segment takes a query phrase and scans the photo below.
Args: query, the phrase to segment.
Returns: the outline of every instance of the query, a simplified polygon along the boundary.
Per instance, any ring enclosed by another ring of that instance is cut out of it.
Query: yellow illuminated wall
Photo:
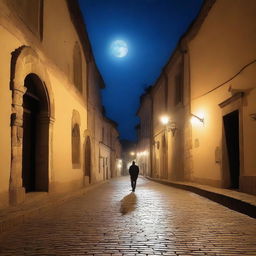
[[[256,9],[256,4],[254,0],[243,1],[241,0],[232,1],[218,0],[213,6],[195,37],[189,43],[190,68],[191,90],[191,110],[193,114],[204,116],[204,125],[193,124],[192,129],[193,157],[193,180],[218,186],[229,186],[225,179],[225,164],[224,149],[225,139],[223,136],[223,116],[228,109],[232,110],[232,102],[228,106],[223,108],[218,105],[240,92],[244,93],[241,106],[233,107],[239,109],[240,147],[240,188],[244,191],[256,192],[252,187],[255,187],[256,165],[255,159],[252,152],[256,152],[256,145],[252,140],[256,135],[256,123],[250,118],[250,114],[256,112],[255,83],[255,78],[256,64],[252,61],[256,59],[256,39],[255,35],[256,23],[255,13]]]

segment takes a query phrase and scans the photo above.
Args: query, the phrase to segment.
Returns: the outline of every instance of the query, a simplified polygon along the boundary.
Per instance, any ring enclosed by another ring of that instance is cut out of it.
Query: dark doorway
[[[23,98],[23,141],[22,164],[22,171],[23,187],[25,188],[26,192],[35,191],[35,178],[36,172],[35,168],[36,160],[36,137],[37,121],[36,121],[39,110],[39,100],[33,92],[27,91]]]
[[[23,97],[23,133],[22,156],[22,176],[23,186],[26,192],[39,191],[48,191],[48,174],[49,132],[49,117],[47,95],[43,84],[39,78],[34,74],[30,74],[25,78],[25,82],[24,84],[27,90]]]
[[[240,165],[240,161],[239,140],[239,111],[237,110],[228,114],[223,117],[226,142],[228,157],[229,168],[230,174],[230,188],[236,189],[239,188]]]
[[[89,177],[89,183],[91,183],[91,147],[90,138],[88,137],[86,138],[85,153],[85,158],[84,171],[84,175]]]

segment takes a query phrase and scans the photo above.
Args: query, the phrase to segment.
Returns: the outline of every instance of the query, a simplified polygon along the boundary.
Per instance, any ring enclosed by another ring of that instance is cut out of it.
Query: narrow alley
[[[169,256],[256,256],[256,79],[256,0],[128,0],[0,0],[0,199],[0,256],[79,256],[83,255],[120,256]]]
[[[43,212],[27,221],[26,223],[0,235],[0,255],[6,256],[35,255],[66,255],[78,256],[85,255],[123,255],[127,256],[138,255],[165,255],[176,256],[194,255],[198,256],[205,255],[211,256],[256,255],[256,223],[254,219],[224,207],[216,203],[190,192],[177,189],[141,178],[138,181],[136,192],[132,193],[130,188],[129,176],[112,179],[84,195]]]

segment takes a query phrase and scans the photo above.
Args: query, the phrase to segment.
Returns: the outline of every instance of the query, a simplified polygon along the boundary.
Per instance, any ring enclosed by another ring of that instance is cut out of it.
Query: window
[[[182,75],[180,74],[175,76],[175,105],[178,105],[179,103],[183,103],[183,82]]]
[[[74,110],[73,109],[72,122],[71,140],[72,142],[72,166],[74,169],[79,168],[81,167],[80,162],[80,143],[81,145],[80,138],[80,116],[78,111]]]
[[[80,165],[80,131],[78,123],[77,125],[76,123],[72,129],[72,164],[75,165]]]
[[[82,93],[83,89],[82,76],[82,60],[80,48],[78,42],[76,42],[73,51],[73,81],[76,88]]]

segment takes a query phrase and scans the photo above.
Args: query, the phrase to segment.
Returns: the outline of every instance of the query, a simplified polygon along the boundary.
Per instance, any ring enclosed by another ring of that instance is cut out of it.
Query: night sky
[[[170,57],[179,39],[196,16],[201,6],[203,0],[79,0],[80,6],[83,13],[96,62],[106,85],[106,89],[102,90],[102,102],[105,107],[107,116],[118,123],[118,127],[121,139],[136,140],[135,125],[140,121],[136,116],[136,112],[139,106],[139,98],[147,86],[153,85],[160,74],[163,67]],[[112,44],[115,40],[122,40],[126,42],[128,49],[127,55],[121,58],[113,55]]]

